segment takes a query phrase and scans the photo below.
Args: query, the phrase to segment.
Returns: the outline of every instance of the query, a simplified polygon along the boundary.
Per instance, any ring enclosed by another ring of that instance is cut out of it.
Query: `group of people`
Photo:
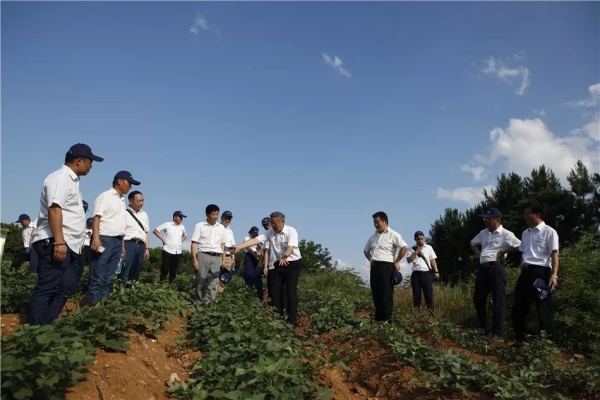
[[[125,287],[139,278],[145,260],[149,258],[149,217],[143,209],[144,197],[140,191],[129,191],[140,183],[128,171],[120,171],[115,175],[110,189],[95,198],[92,218],[85,220],[88,207],[79,190],[80,177],[89,174],[93,162],[102,162],[103,158],[94,155],[89,146],[80,143],[72,146],[66,154],[64,165],[45,178],[41,194],[39,217],[34,222],[25,214],[20,215],[18,221],[23,227],[23,252],[16,256],[12,268],[17,268],[28,258],[39,277],[32,294],[27,315],[28,323],[33,325],[50,324],[58,317],[69,297],[75,293],[77,277],[86,261],[90,266],[88,284],[87,303],[91,305],[108,296],[114,276],[121,262],[120,280]],[[263,301],[262,277],[267,276],[268,297],[279,313],[295,327],[298,316],[298,300],[297,287],[301,269],[301,257],[297,230],[287,224],[284,213],[275,212],[261,220],[263,233],[255,226],[251,227],[242,244],[236,244],[231,225],[233,214],[229,211],[220,212],[218,205],[210,204],[205,209],[206,220],[196,224],[191,237],[191,255],[196,274],[195,287],[195,303],[197,307],[211,303],[225,287],[235,269],[235,253],[241,250],[245,252],[243,273],[246,284],[255,289],[258,299]],[[493,208],[481,215],[487,226],[469,243],[480,259],[480,267],[476,276],[474,302],[479,324],[491,343],[503,339],[506,287],[505,254],[517,251],[522,252],[521,274],[517,282],[512,316],[517,342],[526,343],[525,320],[532,303],[536,303],[541,327],[551,337],[553,331],[552,290],[556,287],[558,276],[558,236],[555,230],[543,223],[543,208],[534,203],[525,206],[525,220],[529,228],[522,233],[522,242],[511,232],[502,227],[500,210]],[[412,267],[411,280],[414,307],[420,308],[422,291],[428,311],[434,312],[433,282],[440,277],[434,249],[425,242],[425,235],[420,230],[414,233],[415,245],[410,248],[399,233],[390,228],[386,213],[380,211],[372,215],[375,231],[364,248],[364,254],[370,264],[370,283],[377,321],[392,322],[394,285],[399,283],[400,262],[405,256]],[[182,252],[182,244],[188,237],[182,220],[187,217],[180,211],[174,211],[171,221],[159,225],[153,232],[163,244],[160,280],[175,281]],[[489,292],[493,298],[493,322],[491,330],[487,329],[486,305]],[[129,206],[125,208],[124,197],[128,193]]]
[[[520,274],[515,287],[512,314],[513,328],[518,345],[527,344],[526,327],[526,318],[532,304],[536,304],[541,329],[551,339],[554,332],[554,320],[552,304],[552,291],[557,287],[559,262],[559,243],[557,231],[544,223],[544,208],[534,201],[524,206],[524,218],[528,228],[523,232],[521,241],[511,232],[502,226],[502,212],[496,208],[491,208],[481,215],[486,227],[471,240],[470,246],[481,262],[475,279],[474,304],[482,334],[492,343],[503,340],[506,302],[506,271],[505,258],[508,253],[521,252]],[[433,282],[440,277],[434,249],[426,243],[424,234],[420,230],[414,233],[415,244],[410,249],[399,233],[389,228],[387,215],[382,211],[372,215],[376,231],[369,239],[363,252],[370,263],[370,282],[375,310],[375,320],[391,322],[393,307],[393,270],[400,271],[400,261],[405,256],[412,267],[411,280],[414,307],[420,308],[422,291],[428,309],[432,314],[434,309],[433,292]],[[493,311],[492,327],[488,328],[487,312],[488,296],[492,293]]]

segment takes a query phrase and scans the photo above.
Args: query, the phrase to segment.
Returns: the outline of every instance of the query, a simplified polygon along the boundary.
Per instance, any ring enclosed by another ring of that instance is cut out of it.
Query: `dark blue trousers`
[[[78,254],[68,248],[65,260],[61,262],[57,262],[53,260],[54,248],[54,239],[37,241],[33,245],[39,260],[37,267],[38,280],[35,286],[28,306],[27,317],[27,323],[31,325],[40,325],[51,324],[60,314],[69,297],[75,294],[77,280]]]
[[[144,262],[144,257],[146,246],[142,243],[140,244],[132,242],[125,242],[125,250],[126,252],[124,261],[124,265],[119,276],[119,277],[124,285],[128,281],[138,281]]]
[[[263,301],[263,292],[262,275],[262,271],[257,271],[256,269],[258,266],[258,260],[252,256],[249,252],[246,252],[244,262],[244,278],[246,285],[250,286],[255,288],[257,296],[260,301]]]
[[[87,304],[91,305],[110,295],[111,284],[116,272],[122,251],[122,242],[121,238],[104,236],[100,236],[101,243],[104,248],[104,252],[96,252],[92,251],[92,255],[88,283]]]

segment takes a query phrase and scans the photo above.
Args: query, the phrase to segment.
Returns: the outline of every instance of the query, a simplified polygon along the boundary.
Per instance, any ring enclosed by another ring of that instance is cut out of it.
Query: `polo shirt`
[[[533,228],[529,228],[523,231],[522,238],[519,249],[522,253],[522,264],[537,265],[551,268],[551,255],[554,250],[559,251],[559,239],[556,230],[542,222]]]
[[[431,245],[425,244],[424,245],[420,253],[429,261],[429,268],[425,261],[419,254],[412,263],[412,271],[416,272],[419,271],[428,272],[431,270],[435,270],[430,261],[437,259],[437,256]],[[415,251],[411,246],[406,254],[407,259],[415,253]]]
[[[221,224],[217,222],[212,226],[208,222],[204,221],[195,225],[191,240],[193,242],[197,243],[197,252],[207,252],[222,253],[221,244],[225,244],[226,239],[225,232],[225,227]]]
[[[294,246],[293,251],[287,259],[289,261],[296,261],[301,259],[301,253],[300,255],[298,234],[295,228],[285,224],[281,232],[277,233],[272,229],[270,229],[264,233],[257,236],[256,238],[262,243],[269,242],[269,249],[275,259],[276,260],[280,260],[289,246]]]
[[[126,210],[123,196],[118,193],[114,188],[110,188],[110,189],[100,194],[94,201],[94,216],[100,216],[99,235],[113,237],[120,236],[124,236],[126,231]]]
[[[363,251],[371,253],[371,261],[394,262],[397,253],[401,248],[408,247],[407,243],[404,241],[399,233],[388,227],[385,231],[381,233],[375,232],[368,240]]]
[[[186,237],[186,230],[183,224],[178,225],[171,221],[162,224],[155,229],[159,232],[163,232],[162,236],[165,241],[163,246],[163,250],[171,254],[182,254],[182,240],[185,235]]]
[[[522,243],[512,232],[504,228],[501,224],[497,229],[491,232],[487,229],[482,230],[475,236],[471,242],[472,245],[481,245],[480,260],[480,264],[497,261],[497,253],[510,247],[517,247]]]

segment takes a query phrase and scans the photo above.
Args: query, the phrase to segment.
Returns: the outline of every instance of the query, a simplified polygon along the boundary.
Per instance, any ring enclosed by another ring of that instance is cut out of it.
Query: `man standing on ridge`
[[[132,185],[140,185],[139,181],[135,180],[129,171],[119,171],[113,178],[112,187],[98,196],[94,202],[93,230],[92,234],[91,247],[93,251],[90,269],[87,303],[91,305],[110,295],[111,283],[116,273],[119,262],[126,252],[123,240],[126,228],[124,196],[131,190]]]
[[[227,271],[231,271],[233,266],[235,262],[235,253],[232,253],[230,247],[235,245],[235,239],[234,234],[230,226],[233,216],[231,211],[224,211],[221,216],[221,223],[224,228],[224,241],[225,245],[223,259],[222,267],[226,269]],[[219,279],[217,282],[217,294],[221,293],[224,289],[224,286]]]
[[[38,279],[29,302],[27,314],[27,323],[34,325],[51,324],[60,314],[68,298],[75,293],[77,279],[78,253],[80,252],[85,228],[85,215],[82,203],[83,199],[79,187],[80,177],[88,174],[92,168],[93,161],[100,162],[104,159],[95,155],[89,146],[80,143],[72,146],[65,156],[65,162],[63,166],[46,177],[41,193],[41,204],[38,222],[38,227],[33,239],[33,246],[39,258],[37,271]]]
[[[175,280],[182,252],[182,244],[187,238],[186,230],[182,222],[186,216],[180,211],[175,211],[172,217],[172,221],[164,223],[158,227],[154,229],[153,233],[160,239],[163,244],[161,272],[160,273],[160,282],[164,281],[169,275],[169,284]]]
[[[29,261],[32,255],[31,249],[33,234],[35,231],[37,221],[32,221],[27,214],[20,214],[16,223],[21,224],[22,228],[22,237],[23,249],[17,254],[15,256],[12,263],[11,268],[15,270],[15,271],[19,269],[24,262]]]
[[[149,260],[149,218],[146,212],[142,208],[144,204],[144,197],[142,193],[136,190],[131,192],[128,196],[129,206],[126,210],[125,221],[125,235],[124,239],[125,247],[125,251],[124,266],[121,271],[119,277],[124,285],[129,281],[137,281],[141,273],[144,261]]]
[[[423,291],[427,308],[432,315],[434,310],[433,291],[433,283],[435,279],[439,278],[439,273],[436,261],[437,257],[433,248],[429,245],[425,243],[425,237],[423,231],[418,231],[413,235],[417,244],[407,251],[406,257],[409,264],[412,264],[411,283],[413,298],[413,307],[420,309],[421,303],[421,291]]]
[[[270,301],[269,305],[273,307],[273,291],[272,287],[274,274],[270,274],[268,273],[275,269],[274,264],[277,260],[273,252],[270,252],[270,246],[269,241],[264,242],[261,250],[263,263],[263,273],[267,278],[267,284],[268,294]],[[281,293],[282,309],[287,311],[287,300],[288,296],[287,291],[287,284],[285,281],[282,286]],[[261,224],[264,230],[267,231],[271,229],[270,217],[266,217],[262,219]]]
[[[400,271],[400,261],[405,255],[408,249],[408,245],[404,241],[399,233],[388,227],[388,216],[384,211],[378,211],[372,217],[376,231],[368,240],[364,250],[364,255],[370,263],[370,283],[375,309],[375,321],[380,321],[391,323],[393,311],[393,289],[392,276],[395,270]]]

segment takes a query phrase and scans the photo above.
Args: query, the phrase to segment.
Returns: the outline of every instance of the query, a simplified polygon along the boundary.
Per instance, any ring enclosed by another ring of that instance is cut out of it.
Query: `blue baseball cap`
[[[17,221],[15,222],[18,223],[19,223],[25,220],[31,220],[29,216],[26,214],[20,214]]]
[[[552,298],[552,289],[546,285],[546,284],[542,279],[538,278],[534,281],[534,282],[533,286],[537,297],[540,301],[547,300],[545,299],[551,300]]]
[[[493,208],[493,207],[489,209],[482,214],[479,215],[480,217],[485,218],[502,218],[502,214],[500,210],[497,208]]]
[[[221,216],[221,218],[233,218],[233,215],[231,211],[224,211]]]
[[[250,234],[254,233],[258,235],[259,233],[259,228],[255,226],[254,226],[249,230],[249,234]]]
[[[421,231],[417,231],[414,233],[414,237],[415,239],[419,236],[425,236],[423,232]]]
[[[65,157],[73,159],[76,158],[87,158],[93,161],[102,162],[104,159],[101,157],[94,155],[90,147],[85,144],[79,143],[72,146],[67,153]]]
[[[188,217],[185,215],[180,211],[176,211],[173,213],[173,217],[177,217],[175,216],[182,218],[182,219]]]
[[[88,218],[86,221],[86,225],[88,225],[92,224],[93,220],[93,218]]]
[[[114,177],[115,180],[119,179],[123,179],[128,181],[129,182],[133,185],[140,185],[140,182],[138,181],[133,178],[131,173],[123,170],[124,171],[119,171]]]
[[[270,217],[266,217],[262,219],[261,224],[262,225],[270,224],[271,220]]]
[[[403,277],[400,271],[394,269],[394,271],[391,278],[392,282],[393,285],[397,285],[401,283],[403,279]]]
[[[226,284],[230,282],[232,276],[230,271],[223,267],[221,267],[220,271],[219,280],[222,284]]]
[[[88,203],[84,200],[83,203],[83,207],[85,212],[87,212],[89,207]]]

